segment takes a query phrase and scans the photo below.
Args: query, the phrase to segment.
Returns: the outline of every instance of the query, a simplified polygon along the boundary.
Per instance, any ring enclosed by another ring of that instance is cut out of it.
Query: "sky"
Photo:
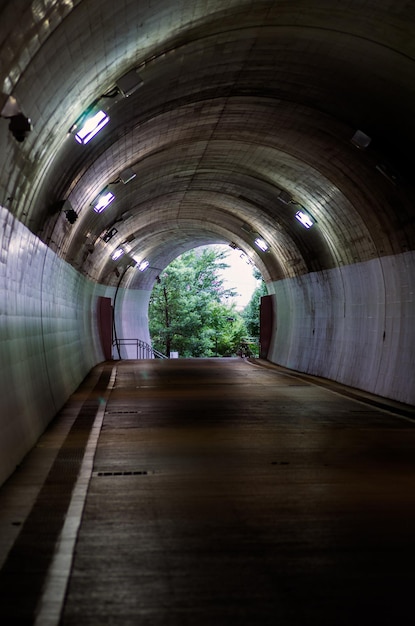
[[[219,248],[224,250],[228,253],[225,261],[230,267],[223,271],[222,275],[224,279],[224,286],[227,288],[233,288],[240,294],[234,299],[237,310],[242,310],[248,303],[253,293],[260,283],[254,277],[252,272],[253,267],[240,257],[242,251],[233,249],[226,245],[221,246],[215,245],[215,248]]]

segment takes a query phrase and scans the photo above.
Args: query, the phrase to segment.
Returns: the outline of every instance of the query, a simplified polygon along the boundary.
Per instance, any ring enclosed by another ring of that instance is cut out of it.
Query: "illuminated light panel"
[[[100,213],[106,209],[109,205],[115,198],[114,194],[111,193],[113,192],[108,191],[104,191],[99,195],[93,203],[94,209],[95,212]]]
[[[141,272],[148,268],[149,264],[149,261],[145,260],[138,264],[138,268]]]
[[[265,252],[269,249],[269,245],[267,243],[263,238],[259,237],[257,237],[254,242],[258,248],[264,252]]]
[[[85,145],[109,122],[110,118],[104,111],[101,110],[91,117],[87,118],[83,124],[82,128],[75,134],[75,138],[78,143]]]
[[[315,222],[311,217],[311,216],[306,213],[300,210],[296,212],[295,216],[298,221],[306,228],[308,229],[312,227]]]
[[[121,248],[119,248],[113,253],[112,258],[114,261],[118,260],[124,254],[124,250]]]

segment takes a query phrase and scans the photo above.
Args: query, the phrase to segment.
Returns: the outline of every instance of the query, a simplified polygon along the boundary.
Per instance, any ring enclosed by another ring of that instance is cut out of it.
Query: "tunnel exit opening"
[[[184,357],[229,357],[248,353],[259,356],[259,299],[265,290],[265,285],[259,272],[252,263],[248,265],[242,253],[224,245],[208,245],[194,248],[174,259],[156,278],[149,302],[149,326],[152,345],[159,351],[171,358]]]

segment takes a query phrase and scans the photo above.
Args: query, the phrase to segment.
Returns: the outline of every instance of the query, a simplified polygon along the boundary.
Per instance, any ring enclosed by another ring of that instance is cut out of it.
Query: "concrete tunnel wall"
[[[115,331],[118,339],[139,339],[151,345],[148,322],[148,307],[151,291],[139,289],[120,288],[115,301],[114,315],[115,319]],[[121,343],[119,348],[121,359],[137,359],[137,349],[135,345],[130,343],[126,344]],[[114,349],[114,357],[118,359],[118,351]]]
[[[415,404],[415,385],[411,374],[414,369],[415,354],[413,349],[415,322],[414,306],[415,280],[415,253],[407,253],[302,276],[273,283],[271,291],[275,293],[275,319],[274,334],[268,357],[271,361],[292,369],[337,381],[347,385],[408,404]]]
[[[1,397],[0,430],[0,485],[4,482],[35,443],[48,424],[79,385],[94,365],[104,359],[97,320],[97,303],[100,296],[110,298],[114,302],[115,288],[98,284],[86,278],[58,256],[5,208],[0,207],[0,319],[0,391]],[[150,291],[120,289],[116,301],[115,317],[120,337],[139,337],[149,341],[147,313]],[[122,357],[135,357],[133,352],[122,352]]]
[[[96,320],[97,298],[111,291],[86,279],[70,265],[61,259],[5,209],[0,207],[0,219],[2,226],[0,233],[0,361],[1,367],[0,388],[1,400],[0,429],[0,484],[8,477],[37,440],[50,421],[94,365],[103,358]]]
[[[411,164],[413,137],[413,9],[408,2],[337,3],[335,11],[327,2],[252,2],[245,0],[113,4],[110,0],[45,3],[8,0],[1,5],[1,108],[11,94],[34,124],[24,143],[16,142],[4,118],[0,127],[0,194],[0,257],[0,395],[0,484],[7,478],[91,368],[103,359],[97,316],[98,297],[114,298],[122,266],[111,259],[113,249],[128,242],[131,254],[148,260],[155,271],[195,244],[231,243],[250,253],[265,277],[276,304],[270,360],[283,366],[331,379],[395,400],[415,405],[414,198]],[[114,317],[119,337],[149,339],[147,313],[152,278],[132,279],[129,269],[118,291]],[[86,151],[70,136],[69,127],[97,99],[110,102],[111,122]],[[137,68],[144,83],[129,98],[113,97],[117,79]],[[105,214],[95,213],[90,206],[97,193],[111,183],[118,197]],[[317,219],[317,227],[305,235],[295,221],[294,206],[305,206]],[[258,231],[269,239],[271,253],[255,252],[252,235]],[[360,149],[350,141],[357,129],[368,133],[371,146]],[[136,182],[120,185],[118,175],[132,167]],[[67,201],[78,217],[75,224],[66,219],[63,209]],[[116,224],[117,233],[108,245],[101,236]],[[133,346],[121,355],[134,357]]]
[[[94,365],[103,359],[97,322],[97,297],[104,296],[114,298],[114,288],[93,283],[60,258],[6,210],[2,208],[0,214],[3,226],[0,237],[1,304],[1,368],[0,391],[2,399],[0,453],[0,482],[4,481],[34,444],[49,422]],[[413,338],[414,328],[415,254],[410,253],[276,282],[268,286],[276,299],[274,335],[269,357],[271,361],[294,369],[329,378],[406,403],[415,404],[414,385],[407,379],[414,366]],[[147,314],[150,291],[121,288],[117,297],[115,316],[121,335],[149,340]]]

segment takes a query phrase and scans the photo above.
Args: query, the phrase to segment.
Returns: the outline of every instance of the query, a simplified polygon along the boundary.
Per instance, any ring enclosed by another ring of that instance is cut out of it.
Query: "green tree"
[[[222,303],[211,303],[210,310],[210,333],[212,338],[211,345],[211,351],[216,356],[232,356],[236,354],[240,345],[242,337],[246,335],[246,327],[242,316],[236,309],[234,305],[229,306]]]
[[[234,289],[226,289],[219,272],[229,266],[225,263],[226,253],[210,247],[190,251],[175,259],[160,275],[159,280],[153,289],[149,307],[149,327],[154,347],[168,355],[173,351],[178,351],[181,357],[224,356],[235,354],[241,337],[247,332],[244,321],[233,305],[227,305],[226,300],[236,296]]]

